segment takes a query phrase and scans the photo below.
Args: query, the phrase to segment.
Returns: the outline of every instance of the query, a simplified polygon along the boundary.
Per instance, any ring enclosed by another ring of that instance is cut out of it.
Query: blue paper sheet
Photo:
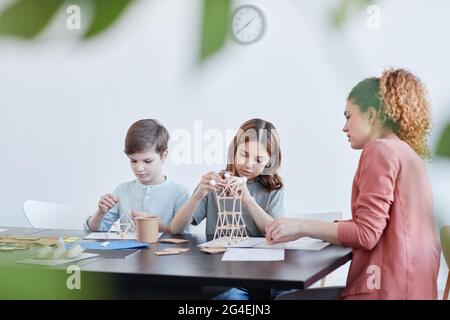
[[[146,243],[141,243],[137,241],[133,240],[113,240],[109,241],[87,242],[82,242],[78,244],[84,249],[93,250],[116,250],[122,249],[145,248],[150,246],[150,245]]]

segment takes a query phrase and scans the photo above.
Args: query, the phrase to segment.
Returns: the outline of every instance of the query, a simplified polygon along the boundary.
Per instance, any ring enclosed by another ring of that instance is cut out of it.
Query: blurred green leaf
[[[344,24],[347,19],[348,3],[348,1],[344,0],[342,0],[337,7],[332,10],[331,15],[331,21],[333,26],[337,28],[339,28]]]
[[[41,267],[5,265],[0,264],[0,300],[9,299],[37,299],[41,300],[48,299],[77,299],[109,299],[114,297],[115,292],[119,292],[116,286],[106,276],[83,272],[80,273],[80,282],[81,288],[70,290],[67,285],[67,281],[72,274],[68,273],[63,269],[57,269]]]
[[[90,38],[95,36],[104,31],[114,23],[124,11],[126,8],[133,0],[91,0],[92,6],[93,6],[94,14],[90,25],[88,29],[84,35],[85,38]]]
[[[224,45],[230,24],[230,0],[203,0],[203,13],[200,55],[200,60],[202,61],[219,50]]]
[[[65,0],[16,0],[0,14],[0,34],[9,35],[29,39],[33,38],[41,32],[49,22]]]
[[[436,155],[446,157],[450,157],[450,123],[448,123],[446,127],[438,141],[436,152]]]
[[[375,2],[374,0],[341,0],[337,6],[331,11],[331,21],[332,25],[336,28],[341,28],[353,14],[359,12]]]

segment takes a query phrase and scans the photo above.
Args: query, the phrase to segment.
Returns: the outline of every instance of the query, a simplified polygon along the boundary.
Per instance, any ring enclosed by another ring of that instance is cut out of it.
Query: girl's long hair
[[[228,161],[226,169],[234,175],[236,175],[237,171],[235,166],[237,149],[240,144],[252,141],[257,141],[261,145],[265,147],[270,157],[270,161],[261,174],[255,179],[260,182],[267,191],[279,190],[283,187],[283,183],[282,179],[279,175],[280,166],[282,157],[279,139],[277,131],[273,124],[264,120],[258,118],[249,120],[242,125],[233,139],[228,150]]]

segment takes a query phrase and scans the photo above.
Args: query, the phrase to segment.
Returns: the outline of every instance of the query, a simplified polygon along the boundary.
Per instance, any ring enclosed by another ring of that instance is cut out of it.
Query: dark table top
[[[151,244],[151,247],[126,258],[106,258],[107,252],[97,257],[70,263],[78,265],[83,272],[110,274],[117,276],[130,276],[145,279],[146,283],[162,284],[167,286],[179,284],[201,286],[233,286],[254,288],[305,289],[341,266],[351,259],[351,249],[335,245],[331,245],[319,251],[285,250],[285,261],[260,261],[254,262],[232,261],[221,261],[222,254],[211,255],[200,251],[198,245],[211,239],[207,235],[185,234],[173,236],[165,233],[161,238],[175,237],[189,240],[189,243],[179,245],[160,243]],[[0,233],[0,237],[8,235],[45,236],[82,237],[88,234],[84,231],[74,230],[41,229],[25,228],[8,228],[8,230]],[[169,247],[185,247],[190,249],[187,253],[165,256],[156,256],[154,252]],[[18,253],[0,252],[0,260],[18,260],[26,256],[27,251],[16,251]]]

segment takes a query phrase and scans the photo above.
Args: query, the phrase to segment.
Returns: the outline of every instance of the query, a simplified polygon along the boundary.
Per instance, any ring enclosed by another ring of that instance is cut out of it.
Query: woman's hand
[[[216,188],[222,186],[223,182],[223,180],[219,174],[213,171],[212,171],[204,175],[203,175],[203,176],[194,193],[194,196],[199,200],[201,199]]]
[[[105,214],[113,207],[119,202],[119,199],[115,196],[111,194],[107,194],[103,196],[102,196],[99,201],[98,204],[98,209],[101,214]]]
[[[266,242],[269,244],[276,244],[274,243],[293,241],[304,236],[303,231],[303,220],[299,219],[291,218],[278,218],[273,221],[266,226]]]

